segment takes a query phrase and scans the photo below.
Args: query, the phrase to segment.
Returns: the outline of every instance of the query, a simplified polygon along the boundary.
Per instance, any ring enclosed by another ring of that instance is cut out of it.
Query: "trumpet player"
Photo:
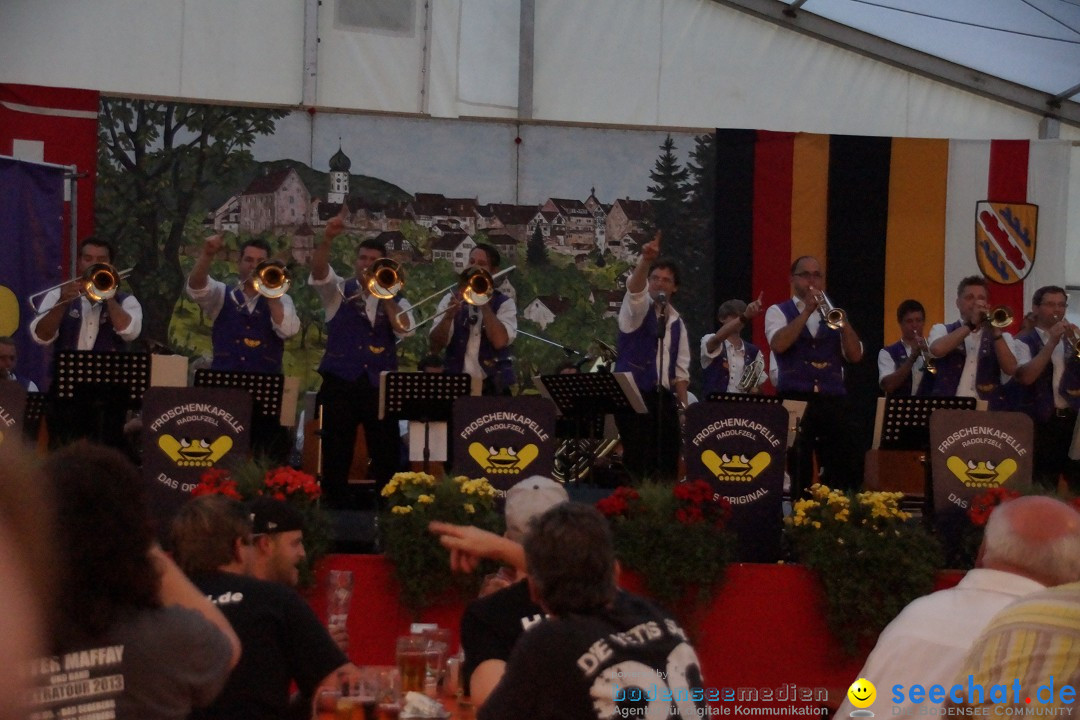
[[[929,395],[940,397],[973,397],[986,400],[990,410],[1010,410],[1003,386],[1017,369],[1012,336],[990,322],[991,315],[988,300],[988,281],[980,276],[969,276],[962,279],[958,285],[956,303],[961,318],[953,323],[933,325],[928,338],[932,355],[937,359],[937,370]]]
[[[445,349],[446,371],[451,374],[464,373],[483,381],[483,395],[510,395],[515,380],[511,348],[517,333],[517,312],[515,300],[493,287],[491,300],[479,306],[464,302],[458,291],[451,291],[444,296],[438,305],[437,314],[442,313],[429,331],[430,352],[438,353]],[[496,247],[481,242],[471,251],[469,267],[482,269],[492,275],[498,272],[501,264],[501,257]]]
[[[343,280],[329,264],[332,242],[344,231],[345,205],[341,213],[327,222],[322,241],[314,251],[309,284],[318,295],[325,311],[327,333],[325,353],[318,371],[323,378],[318,397],[322,408],[323,494],[328,505],[335,508],[352,508],[360,504],[369,504],[371,499],[351,498],[347,474],[352,464],[357,428],[363,427],[371,464],[370,474],[379,490],[400,467],[400,442],[397,424],[393,419],[379,419],[379,376],[381,372],[398,370],[396,340],[409,336],[411,327],[410,304],[395,289],[378,286],[368,270],[387,254],[384,245],[372,239],[360,241],[353,264],[354,277]],[[387,297],[381,299],[373,293],[373,289]]]
[[[214,235],[207,238],[188,278],[187,293],[212,321],[213,370],[278,374],[282,372],[282,363],[285,341],[299,331],[300,325],[292,299],[286,294],[276,297],[267,297],[259,293],[255,284],[255,269],[270,257],[270,245],[263,239],[249,239],[241,245],[237,266],[238,282],[231,287],[209,276],[210,264],[223,247],[222,235]]]
[[[911,298],[900,303],[896,313],[901,332],[901,340],[881,349],[878,355],[879,385],[886,394],[897,396],[909,396],[923,394],[924,381],[927,386],[927,357],[929,353],[927,342],[924,336],[925,310],[921,303]]]
[[[761,355],[761,350],[748,341],[744,341],[740,334],[762,310],[761,295],[750,304],[738,299],[731,299],[721,304],[717,310],[718,330],[701,338],[700,359],[704,377],[703,396],[707,397],[714,393],[757,393],[767,377],[763,371],[753,376],[755,363]]]
[[[1035,327],[1018,335],[1014,344],[1018,366],[1015,376],[1020,410],[1032,417],[1035,427],[1034,480],[1056,491],[1059,477],[1063,473],[1072,493],[1080,493],[1080,463],[1069,458],[1068,453],[1080,403],[1080,359],[1077,355],[1077,346],[1080,330],[1066,320],[1067,294],[1063,288],[1056,286],[1044,286],[1035,291],[1032,300],[1032,311],[1035,316]]]
[[[844,317],[843,312],[829,306],[825,294],[825,274],[818,260],[811,256],[801,256],[792,264],[790,278],[793,297],[768,309],[765,316],[765,332],[778,369],[778,390],[781,397],[808,402],[791,471],[793,498],[812,483],[813,455],[817,454],[821,483],[845,489],[856,485],[855,452],[849,445],[856,434],[849,428],[844,377],[844,362],[858,363],[863,357],[863,345],[849,318]],[[832,315],[840,315],[838,324]]]
[[[141,331],[143,313],[140,303],[130,294],[117,292],[103,302],[95,302],[86,296],[84,285],[76,280],[64,284],[46,294],[39,307],[39,313],[30,326],[30,335],[35,342],[42,345],[55,344],[59,350],[91,350],[99,352],[118,352],[124,350],[126,345],[138,338]],[[95,264],[112,265],[114,252],[111,244],[99,238],[89,237],[81,244],[76,266],[80,279]]]

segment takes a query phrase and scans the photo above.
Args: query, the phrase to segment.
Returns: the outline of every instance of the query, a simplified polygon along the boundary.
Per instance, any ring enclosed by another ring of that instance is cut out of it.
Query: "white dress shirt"
[[[978,330],[970,333],[964,340],[965,364],[955,393],[956,397],[965,397],[980,398],[976,387],[976,379],[978,359],[978,353],[982,340],[983,326],[979,326]],[[933,326],[927,340],[928,344],[932,344],[938,339],[947,335],[946,325],[938,323]],[[1013,352],[1015,357],[1017,344],[1009,333],[1003,333],[1002,336]],[[1000,380],[1002,384],[1007,382],[1011,376],[1001,371]]]
[[[626,292],[618,316],[618,328],[620,332],[631,333],[640,328],[648,313],[653,311],[653,301],[646,288],[638,293]],[[662,377],[658,378],[661,386],[672,390],[672,384],[669,380],[669,369],[670,347],[672,334],[671,329],[680,316],[677,310],[669,304],[667,308],[667,322],[661,350],[663,359]],[[690,356],[687,327],[684,322],[680,336],[676,359],[675,382],[689,382],[689,372]],[[657,372],[661,373],[660,363],[657,362]]]
[[[483,325],[481,315],[481,308],[471,305],[467,305],[466,310],[475,321],[470,323],[470,334],[467,342],[463,364],[463,372],[473,377],[481,380],[485,379],[486,375],[479,362],[479,351]],[[517,316],[516,303],[513,297],[507,294],[507,298],[500,306],[496,312],[497,319],[504,327],[508,335],[507,345],[512,344],[517,335]],[[455,295],[451,292],[446,294],[439,303],[435,314],[441,315],[449,305]],[[455,331],[455,324],[451,322],[447,343],[449,343]],[[429,335],[433,332],[441,317],[432,322]]]
[[[897,707],[891,701],[893,685],[903,685],[905,698],[912,684],[950,686],[970,648],[994,615],[1020,597],[1044,589],[1040,583],[1015,574],[996,570],[978,568],[969,571],[956,587],[936,592],[913,601],[884,629],[861,671],[853,679],[864,677],[876,684],[877,697],[871,709],[877,718],[901,718],[924,717],[920,712],[931,712],[942,705],[926,700],[919,704],[910,703]],[[846,699],[833,718],[846,720],[854,708]]]
[[[226,299],[226,284],[208,276],[206,286],[198,291],[187,284],[186,289],[189,297],[196,302],[213,324],[223,307]],[[284,313],[280,324],[272,321],[272,330],[283,340],[290,338],[300,330],[300,323],[291,297],[287,293],[280,298]],[[254,309],[261,295],[257,294],[249,298],[243,293],[242,286],[238,284],[227,290],[232,302],[242,303],[250,314]]]
[[[66,313],[78,312],[81,318],[81,323],[77,350],[93,350],[101,324],[101,312],[107,312],[103,303],[92,302],[84,295],[70,302]],[[129,325],[122,331],[114,327],[119,337],[126,342],[131,342],[140,336],[143,315],[140,303],[133,295],[127,295],[120,304],[123,309],[130,317]],[[39,308],[39,314],[31,323],[29,330],[31,338],[40,345],[49,345],[56,341],[59,331],[46,340],[41,340],[36,333],[37,326],[47,312],[55,306],[61,295],[58,287],[46,294]]]
[[[715,332],[702,337],[700,347],[700,361],[703,369],[709,368],[714,359],[725,353],[728,361],[729,380],[725,392],[731,393],[742,392],[739,386],[746,367],[746,345],[741,341],[737,349],[730,339],[726,339],[718,345],[715,352],[710,353],[707,348],[708,342],[715,337]],[[765,382],[766,373],[760,373],[755,387],[759,387]]]

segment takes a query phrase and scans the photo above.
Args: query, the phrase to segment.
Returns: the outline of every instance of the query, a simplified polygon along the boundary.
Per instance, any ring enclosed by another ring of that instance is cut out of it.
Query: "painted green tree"
[[[189,104],[161,101],[102,97],[100,110],[96,215],[97,233],[117,245],[117,264],[135,266],[129,281],[142,305],[144,314],[142,340],[149,345],[167,345],[169,324],[173,309],[182,291],[184,279],[179,259],[187,231],[199,232],[189,224],[208,210],[201,202],[202,192],[212,183],[227,182],[252,160],[248,150],[258,135],[272,135],[276,121],[289,114],[284,110]]]

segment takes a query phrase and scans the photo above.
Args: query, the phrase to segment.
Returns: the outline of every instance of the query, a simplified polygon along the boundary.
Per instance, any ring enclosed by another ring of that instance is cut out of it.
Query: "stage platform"
[[[847,656],[825,626],[821,588],[812,572],[799,565],[733,564],[728,569],[727,581],[710,604],[699,612],[695,642],[707,687],[771,689],[778,698],[780,691],[822,690],[830,694],[826,706],[836,707],[861,668],[866,655]],[[353,599],[348,621],[351,659],[358,664],[390,664],[394,662],[394,638],[406,632],[414,619],[452,628],[455,649],[463,603],[434,607],[414,618],[397,603],[397,590],[390,564],[380,555],[337,555],[325,557],[318,569],[319,584],[309,597],[313,608],[325,620],[325,577],[328,569],[352,570],[354,577]],[[954,586],[964,574],[950,571],[939,576],[939,588]],[[623,586],[634,592],[641,590],[636,576],[624,577]]]

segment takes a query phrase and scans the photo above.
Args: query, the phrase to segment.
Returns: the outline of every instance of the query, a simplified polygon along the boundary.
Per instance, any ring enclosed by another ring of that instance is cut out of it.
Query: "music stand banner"
[[[0,446],[10,438],[15,438],[17,443],[21,441],[23,423],[27,401],[27,391],[19,382],[10,380],[0,381]]]
[[[215,388],[150,388],[145,392],[143,404],[143,478],[148,491],[152,514],[159,522],[159,529],[164,530],[174,514],[188,498],[204,472],[214,467],[233,467],[246,459],[249,451],[252,410],[251,396],[246,390]]]
[[[781,405],[750,402],[699,402],[689,406],[685,413],[684,454],[688,479],[704,478],[712,484],[717,494],[728,499],[732,508],[731,527],[738,538],[737,560],[748,562],[774,562],[779,559],[782,524],[782,498],[787,442],[788,411]]]
[[[533,475],[551,477],[555,447],[555,429],[556,409],[552,401],[538,397],[462,397],[454,402],[453,415],[454,441],[454,473],[474,477],[486,477],[497,490],[505,491],[520,480]]]

